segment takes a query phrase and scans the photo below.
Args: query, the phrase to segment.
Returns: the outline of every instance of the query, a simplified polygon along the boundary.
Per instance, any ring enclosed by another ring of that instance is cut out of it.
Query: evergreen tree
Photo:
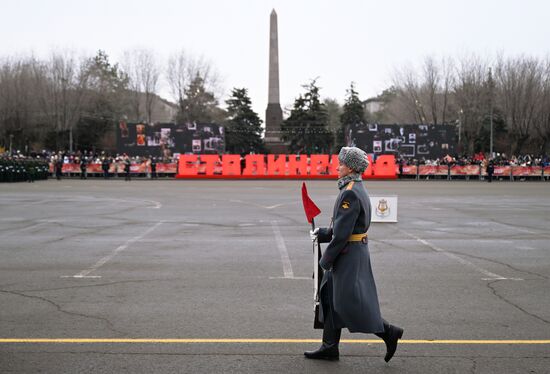
[[[291,152],[297,152],[309,154],[329,152],[332,141],[332,136],[328,126],[328,118],[325,104],[320,101],[319,88],[314,80],[308,85],[304,86],[306,93],[298,97],[295,101],[289,117],[282,123],[283,140],[289,142],[289,147]]]
[[[185,97],[182,102],[181,109],[177,116],[177,121],[182,123],[199,122],[215,122],[220,121],[223,117],[223,111],[217,106],[218,102],[214,94],[206,89],[204,80],[201,76],[197,75],[189,84],[185,91]]]
[[[96,55],[88,60],[85,73],[87,77],[87,85],[86,100],[84,100],[81,117],[76,127],[75,138],[77,149],[88,150],[103,147],[102,140],[106,137],[114,138],[113,130],[115,126],[121,118],[126,108],[126,93],[128,86],[128,77],[120,68],[117,64],[111,64],[108,56],[104,51],[99,50]],[[114,147],[114,144],[110,144],[109,147]]]
[[[226,124],[226,138],[225,136],[226,150],[230,153],[234,153],[243,154],[252,152],[257,153],[262,153],[264,149],[263,141],[261,137],[263,131],[262,122],[257,113],[252,110],[251,102],[246,88],[234,88],[230,98],[226,100],[228,117]]]
[[[330,130],[332,138],[332,143],[338,151],[342,145],[340,144],[339,140],[341,136],[342,129],[340,118],[343,112],[342,107],[335,99],[325,98],[324,103],[327,111],[328,125],[328,129]],[[333,152],[334,148],[330,151]]]
[[[338,149],[346,145],[345,138],[346,131],[351,127],[355,127],[364,124],[365,120],[365,115],[363,105],[359,98],[358,93],[355,89],[353,81],[347,91],[347,96],[343,108],[343,112],[340,118],[341,123],[341,127],[337,135],[337,147]]]

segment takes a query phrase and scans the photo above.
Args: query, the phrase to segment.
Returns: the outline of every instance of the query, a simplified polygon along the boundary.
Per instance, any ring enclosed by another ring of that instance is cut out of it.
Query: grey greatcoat
[[[320,294],[320,320],[326,320],[327,313],[332,313],[335,328],[348,328],[349,332],[378,333],[384,331],[377,294],[377,290],[372,271],[368,244],[361,242],[348,242],[350,235],[365,233],[369,229],[371,218],[371,210],[370,201],[366,190],[361,181],[353,181],[342,187],[334,207],[333,220],[333,228],[320,229],[318,238],[321,243],[329,242],[328,246],[324,252],[320,261],[320,266],[326,270],[321,283]]]

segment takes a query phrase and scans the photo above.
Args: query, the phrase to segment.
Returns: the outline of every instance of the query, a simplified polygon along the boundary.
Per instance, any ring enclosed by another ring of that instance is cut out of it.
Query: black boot
[[[326,360],[333,361],[339,360],[339,353],[338,344],[334,344],[330,345],[324,342],[323,342],[320,348],[314,351],[308,351],[304,352],[304,356],[309,359],[322,359]]]
[[[333,361],[339,360],[339,347],[338,349],[341,333],[341,329],[339,328],[337,329],[329,327],[329,323],[325,323],[323,331],[323,342],[320,348],[314,351],[308,351],[304,352],[305,357],[311,359],[321,359]]]
[[[403,333],[403,329],[393,325],[390,325],[387,321],[383,321],[384,328],[384,332],[375,334],[377,336],[384,340],[387,350],[384,360],[385,362],[389,362],[395,353],[397,348],[398,340],[402,338]]]

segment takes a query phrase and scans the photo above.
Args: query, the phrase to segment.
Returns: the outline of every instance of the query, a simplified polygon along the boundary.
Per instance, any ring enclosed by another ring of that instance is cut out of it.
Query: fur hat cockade
[[[356,147],[342,147],[342,148],[338,156],[339,161],[345,165],[349,168],[361,174],[367,169],[369,163],[366,152]]]

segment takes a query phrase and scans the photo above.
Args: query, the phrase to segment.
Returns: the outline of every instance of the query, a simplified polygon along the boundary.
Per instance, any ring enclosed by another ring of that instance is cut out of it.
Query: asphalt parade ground
[[[398,223],[374,223],[369,231],[369,244],[383,317],[406,330],[396,355],[388,365],[383,360],[385,346],[373,335],[343,333],[340,362],[321,362],[304,359],[302,351],[318,348],[321,332],[313,329],[312,245],[301,201],[301,181],[249,181],[49,180],[34,183],[0,184],[0,373],[550,373],[550,184],[542,182],[366,181],[370,195],[399,195]],[[310,196],[322,210],[318,225],[328,225],[337,191],[336,181],[307,181]]]

